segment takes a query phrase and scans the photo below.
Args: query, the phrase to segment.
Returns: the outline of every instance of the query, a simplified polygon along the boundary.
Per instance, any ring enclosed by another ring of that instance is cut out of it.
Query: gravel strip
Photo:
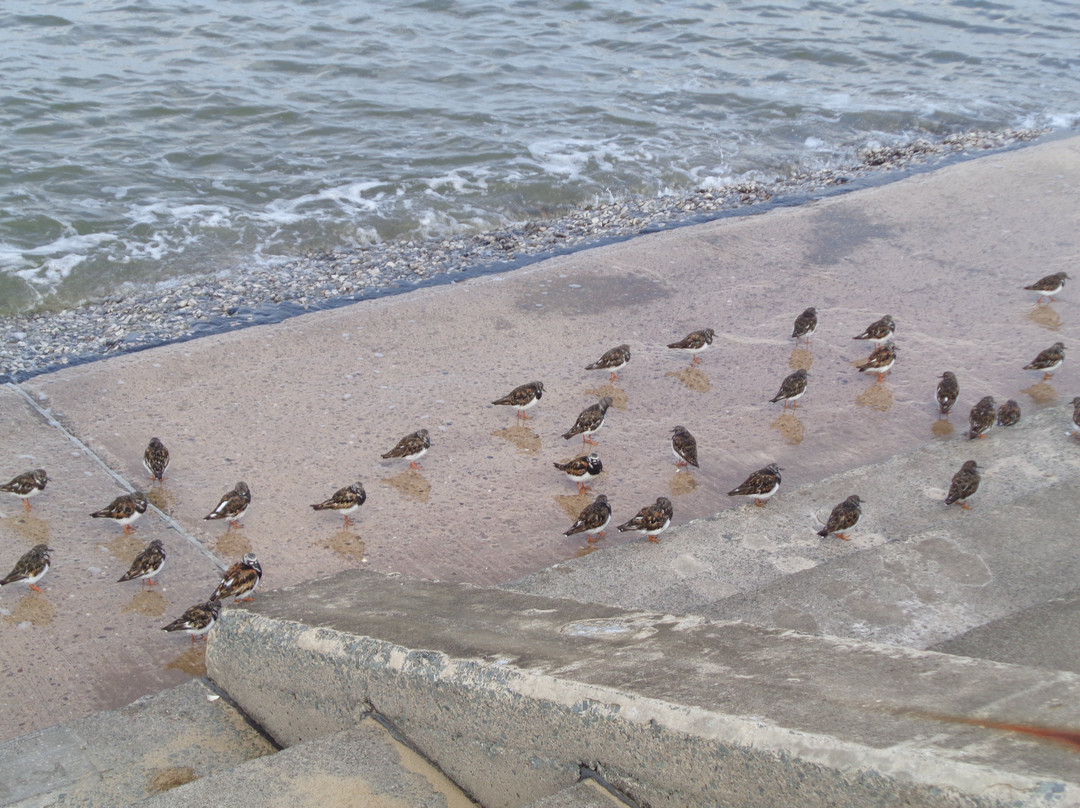
[[[235,273],[227,277],[197,276],[178,284],[165,284],[98,300],[68,311],[0,317],[0,381],[19,381],[63,366],[246,325],[277,321],[287,316],[413,287],[426,281],[452,279],[455,275],[505,269],[509,262],[520,262],[674,225],[713,218],[721,212],[764,203],[778,196],[819,193],[873,174],[932,164],[965,154],[1006,147],[1037,138],[1050,130],[1025,129],[952,135],[935,142],[922,139],[900,146],[860,150],[857,164],[836,169],[801,173],[769,184],[752,182],[650,198],[635,198],[583,207],[560,217],[491,232],[422,241],[399,240],[311,254],[280,267]]]

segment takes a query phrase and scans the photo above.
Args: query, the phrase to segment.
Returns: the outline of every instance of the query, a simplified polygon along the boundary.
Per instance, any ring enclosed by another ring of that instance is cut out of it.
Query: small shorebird
[[[607,411],[613,403],[613,398],[605,397],[598,402],[584,409],[578,416],[575,423],[562,437],[567,440],[576,435],[580,434],[584,444],[597,445],[591,436],[602,427],[605,421]]]
[[[969,439],[982,438],[994,424],[996,419],[996,405],[992,396],[984,396],[971,410],[969,416],[970,431],[968,435]]]
[[[877,375],[877,382],[883,381],[885,373],[889,372],[895,361],[897,348],[891,342],[876,347],[865,362],[857,366],[859,372],[874,371]]]
[[[125,534],[130,533],[132,524],[146,512],[148,505],[148,500],[144,493],[136,491],[129,494],[118,496],[106,507],[90,514],[91,518],[105,518],[110,519],[122,526]]]
[[[774,463],[754,472],[741,484],[736,488],[728,492],[728,496],[750,496],[754,498],[754,504],[759,507],[764,507],[768,499],[777,493],[781,482],[780,472],[784,470]]]
[[[676,469],[686,467],[688,471],[690,466],[699,467],[697,451],[697,442],[693,435],[683,426],[677,426],[672,429],[671,445],[673,454],[677,457]]]
[[[51,562],[50,553],[52,549],[43,544],[38,544],[22,556],[17,562],[9,574],[0,581],[0,586],[21,582],[26,583],[30,589],[40,593],[41,589],[35,585],[49,570]]]
[[[710,328],[706,328],[689,334],[681,340],[667,345],[668,349],[674,349],[689,352],[692,356],[692,364],[696,365],[700,364],[699,353],[709,348],[712,344],[715,334],[714,330]]]
[[[831,533],[843,540],[849,540],[848,536],[842,532],[855,526],[861,517],[861,498],[857,495],[852,495],[834,507],[824,528],[818,532],[819,537],[826,537]]]
[[[800,314],[794,322],[794,326],[791,338],[798,340],[805,339],[807,346],[809,346],[810,337],[815,333],[818,323],[816,308],[810,306]]]
[[[239,520],[245,515],[251,501],[251,491],[245,482],[239,481],[233,489],[223,495],[211,513],[204,517],[204,520],[220,520],[224,519],[228,521],[230,528],[240,529]]]
[[[562,471],[576,483],[579,494],[589,491],[588,481],[598,476],[603,471],[603,465],[598,455],[594,452],[586,456],[580,456],[564,464],[554,463],[555,468]]]
[[[942,375],[936,391],[936,399],[938,403],[940,414],[947,416],[958,398],[959,392],[959,387],[957,379],[954,373],[946,370]]]
[[[569,536],[584,532],[587,534],[587,541],[591,543],[606,535],[604,531],[612,518],[612,509],[605,494],[599,494],[596,499],[582,510],[573,525],[562,535]]]
[[[944,501],[947,506],[958,502],[963,510],[968,508],[966,500],[978,490],[980,483],[980,477],[975,460],[969,460],[964,463],[959,471],[953,476],[948,493]]]
[[[44,469],[41,468],[19,474],[7,483],[0,485],[0,491],[12,494],[22,499],[25,511],[29,512],[31,508],[29,500],[44,490],[49,479]]]
[[[793,409],[797,409],[797,401],[805,393],[808,379],[808,371],[804,369],[799,369],[787,376],[783,381],[777,393],[769,402],[774,403],[782,401],[785,410],[790,402]]]
[[[673,516],[673,507],[671,501],[665,497],[658,497],[654,504],[644,507],[631,519],[617,528],[621,532],[637,532],[645,534],[650,542],[658,542],[656,537],[669,527]]]
[[[629,344],[622,344],[605,352],[597,361],[590,364],[585,367],[586,370],[598,370],[607,369],[610,371],[609,376],[609,382],[615,382],[618,378],[617,371],[623,367],[629,362],[631,357]]]
[[[1005,427],[1013,426],[1021,420],[1021,411],[1018,401],[1010,399],[998,409],[997,416],[997,425]]]
[[[895,322],[890,315],[886,315],[868,326],[861,334],[852,338],[856,340],[866,340],[875,344],[880,344],[885,342],[891,338],[895,331]]]
[[[190,607],[178,618],[162,628],[163,631],[172,632],[180,631],[189,634],[194,645],[197,637],[205,637],[220,616],[221,603],[215,599]]]
[[[1040,352],[1033,361],[1024,367],[1025,370],[1033,370],[1044,372],[1043,381],[1050,379],[1053,373],[1062,363],[1064,359],[1064,346],[1062,342],[1058,342],[1050,347]]]
[[[1040,296],[1038,301],[1038,305],[1042,303],[1044,297],[1048,299],[1048,302],[1053,302],[1053,296],[1062,290],[1065,280],[1071,279],[1066,272],[1059,272],[1044,277],[1029,286],[1024,287],[1025,289],[1038,292]]]
[[[262,574],[262,568],[254,553],[246,553],[240,561],[228,568],[211,596],[211,600],[216,601],[233,596],[235,602],[245,595],[243,601],[248,602],[253,600],[252,594],[260,581]]]
[[[427,429],[421,429],[400,439],[390,451],[380,456],[384,459],[397,458],[408,460],[412,469],[420,469],[416,461],[426,453],[432,444]]]
[[[160,572],[166,560],[166,554],[161,540],[155,539],[148,544],[135,558],[129,568],[117,582],[123,582],[138,579],[152,588],[153,584],[152,578]]]
[[[505,396],[492,402],[495,405],[504,405],[516,407],[517,420],[525,421],[529,419],[525,411],[539,402],[544,392],[544,384],[539,381],[534,381],[515,388]]]
[[[357,510],[366,500],[366,492],[360,481],[349,486],[338,489],[330,498],[320,503],[311,505],[312,509],[316,511],[329,510],[335,511],[344,516],[346,528],[350,525],[349,515]]]
[[[155,481],[163,482],[164,474],[170,462],[169,451],[157,437],[152,437],[150,442],[143,454],[143,465]]]

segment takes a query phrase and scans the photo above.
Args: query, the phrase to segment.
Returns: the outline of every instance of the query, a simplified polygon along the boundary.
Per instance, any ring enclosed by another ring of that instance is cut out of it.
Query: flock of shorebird
[[[194,639],[207,633],[219,616],[223,599],[250,600],[263,572],[255,553],[248,553],[226,571],[207,601],[191,607],[162,630],[187,632]],[[858,372],[874,372],[880,382],[896,362],[895,321],[887,314],[853,338],[875,345],[867,361],[857,364]],[[1010,426],[1020,421],[1020,406],[1012,399],[996,409],[993,397],[985,396],[970,410],[968,438],[982,438],[993,425]],[[653,542],[672,524],[673,504],[667,497],[660,497],[616,528],[621,532],[639,532]],[[584,533],[590,543],[604,536],[613,514],[607,495],[599,494],[579,515],[564,536]],[[780,489],[782,468],[773,463],[754,472],[727,495],[752,497],[755,505],[762,507]],[[39,543],[21,557],[0,585],[25,582],[32,590],[49,569],[51,548]],[[132,523],[148,510],[147,494],[137,491],[115,498],[108,506],[90,514],[92,518],[112,519],[128,533]],[[139,580],[152,587],[166,560],[161,540],[153,540],[137,555],[119,582]],[[247,483],[238,482],[203,519],[227,521],[231,529],[238,526],[252,501]],[[819,535],[843,538],[860,520],[862,500],[853,494],[834,507]],[[596,445],[592,436],[602,427],[613,399],[607,396],[582,411],[563,439],[581,436],[584,444]],[[977,462],[968,459],[952,479],[944,504],[968,508],[967,501],[978,490],[980,479]],[[553,466],[568,476],[582,495],[590,490],[589,484],[604,468],[596,451]],[[349,526],[349,518],[368,498],[361,482],[337,490],[330,498],[310,506],[317,511],[337,511]],[[544,383],[535,381],[519,386],[491,403],[515,408],[517,421],[529,421],[528,412],[544,395]],[[423,428],[404,437],[381,458],[406,460],[414,470],[432,445],[428,431]],[[49,479],[44,469],[33,469],[0,486],[0,490],[20,498],[28,512],[31,499],[45,489]],[[670,439],[677,469],[698,467],[697,440],[684,426],[674,426]],[[795,408],[808,387],[808,371],[800,369],[787,376],[771,401]],[[170,462],[169,450],[155,436],[144,451],[143,463],[155,483],[162,481]],[[699,355],[712,345],[716,332],[705,327],[666,347],[690,354],[693,366],[700,363]],[[609,350],[585,370],[607,370],[612,383],[631,358],[630,345],[623,344]],[[947,417],[959,397],[959,384],[953,371],[942,373],[936,394],[940,415]],[[1064,345],[1059,342],[1039,353],[1024,369],[1042,371],[1046,380],[1064,361]],[[796,318],[791,337],[808,345],[818,325],[816,308],[810,307]],[[1060,292],[1069,276],[1060,271],[1023,288],[1040,293],[1038,304]],[[1074,432],[1080,438],[1080,395],[1072,400]]]

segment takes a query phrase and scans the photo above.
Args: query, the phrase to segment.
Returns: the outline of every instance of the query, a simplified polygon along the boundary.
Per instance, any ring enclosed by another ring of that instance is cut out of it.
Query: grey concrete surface
[[[537,800],[528,804],[525,808],[621,808],[629,804],[613,797],[605,790],[590,780],[585,780],[568,788]]]
[[[1071,528],[1080,484],[1080,441],[1066,436],[1072,406],[1057,406],[1028,417],[1012,429],[995,429],[984,439],[940,442],[775,495],[764,510],[748,504],[664,533],[658,546],[642,540],[556,564],[509,586],[520,591],[639,609],[697,615],[924,648],[1072,592],[1080,569],[1080,547]],[[861,495],[864,516],[846,540],[816,535],[833,506],[851,494]],[[980,463],[982,482],[967,511],[943,503],[952,474],[970,457]],[[1036,665],[1043,649],[1054,667],[1065,656],[1071,657],[1070,671],[1080,666],[1080,644],[1055,642],[1041,649],[1031,642],[1024,660],[1010,656],[1009,661]]]
[[[274,755],[251,760],[228,771],[210,775],[139,803],[142,808],[231,808],[256,804],[262,808],[471,808],[476,805],[454,787],[445,777],[411,751],[401,746],[375,720],[365,720],[351,728],[286,749]]]
[[[274,747],[223,698],[197,680],[137,701],[120,710],[104,712],[0,743],[0,805],[22,808],[68,807],[101,808],[129,805],[168,788],[274,752]]]
[[[1080,758],[1073,748],[1040,741],[1026,733],[978,726],[977,722],[1058,727],[1080,726],[1080,677],[1070,674],[744,624],[642,612],[510,592],[352,571],[267,594],[247,608],[230,610],[213,631],[207,661],[209,673],[285,746],[351,727],[370,708],[389,718],[416,747],[487,808],[520,806],[573,785],[585,764],[630,798],[652,806],[776,804],[805,806],[926,805],[1044,805],[1049,795],[1068,805],[1080,800]]]

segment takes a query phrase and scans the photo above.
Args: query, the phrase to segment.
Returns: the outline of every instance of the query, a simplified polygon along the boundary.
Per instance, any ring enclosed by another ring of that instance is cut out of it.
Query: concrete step
[[[349,729],[370,709],[385,717],[423,754],[486,808],[518,808],[574,786],[585,766],[637,804],[666,808],[694,805],[900,806],[1029,806],[1080,801],[1080,758],[1073,748],[1044,741],[1023,727],[1080,727],[1080,675],[704,618],[632,610],[512,592],[353,571],[265,594],[249,606],[228,610],[212,633],[207,654],[208,673],[284,746]]]
[[[983,624],[1066,594],[1080,571],[1080,546],[1067,529],[1080,482],[1080,444],[1064,435],[1072,410],[1062,405],[1039,413],[1008,430],[997,428],[983,441],[956,437],[809,485],[782,491],[764,509],[747,505],[683,525],[662,535],[659,545],[642,540],[599,551],[552,566],[507,586],[516,591],[595,602],[622,607],[748,621],[756,624],[919,647],[933,646]],[[850,532],[851,542],[815,535],[833,506],[854,492],[864,500],[862,521]],[[982,466],[982,484],[968,511],[942,504],[952,475],[970,457]]]
[[[522,808],[624,808],[628,803],[621,801],[613,796],[593,780],[583,780],[575,785],[529,803]]]
[[[46,806],[92,808],[130,805],[152,795],[275,752],[274,744],[249,724],[242,714],[199,679],[138,701],[120,710],[108,711],[18,737],[0,744],[0,805],[27,808]]]
[[[330,805],[340,808],[475,808],[475,804],[432,766],[393,738],[388,731],[373,719],[368,718],[347,729],[297,744],[274,755],[251,760],[227,771],[218,772],[139,803],[140,808],[232,808],[252,804],[267,808],[324,808]]]

